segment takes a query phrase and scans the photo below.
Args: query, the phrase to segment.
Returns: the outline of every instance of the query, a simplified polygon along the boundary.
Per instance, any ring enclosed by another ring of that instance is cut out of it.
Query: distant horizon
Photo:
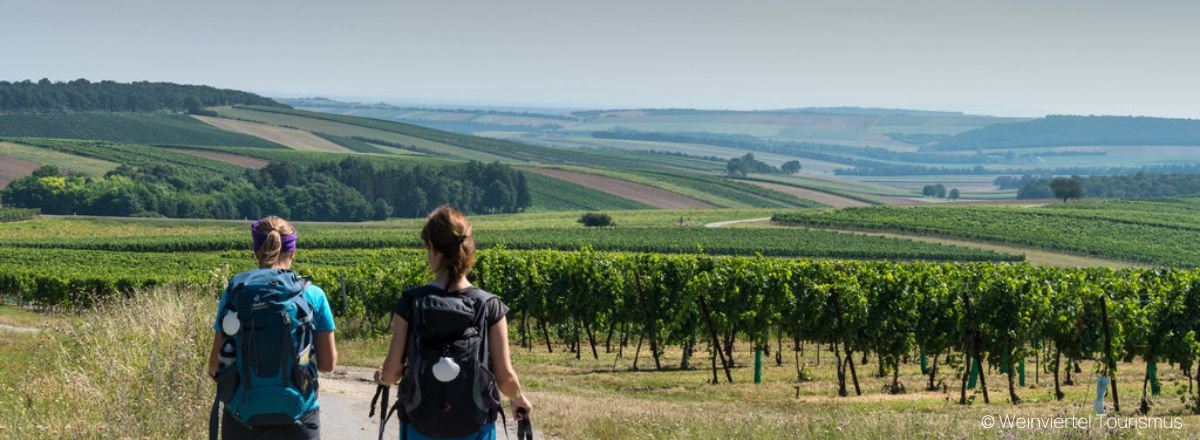
[[[600,3],[536,0],[431,2],[412,0],[287,0],[179,2],[132,0],[119,2],[63,1],[6,3],[6,25],[0,28],[0,77],[72,79],[82,77],[127,81],[148,78],[258,92],[272,96],[363,97],[388,101],[541,108],[691,108],[740,110],[839,106],[925,109],[1010,117],[1062,114],[1200,118],[1200,57],[1190,56],[1200,38],[1200,2],[1184,0],[1119,1],[1115,0],[1004,1],[976,0],[856,0],[830,1],[612,0]]]
[[[542,110],[549,114],[579,111],[665,110],[729,111],[748,112],[760,112],[837,109],[889,110],[940,113],[956,113],[965,116],[1001,118],[1030,119],[1042,118],[1050,116],[1101,116],[1124,117],[1143,117],[1171,119],[1200,120],[1200,117],[1146,115],[1142,114],[1115,114],[1047,113],[1035,115],[1001,115],[972,112],[959,109],[903,107],[864,105],[812,105],[772,108],[729,108],[707,107],[653,106],[636,107],[632,106],[600,107],[523,105],[518,103],[489,103],[465,101],[461,102],[429,100],[407,100],[400,98],[357,96],[341,96],[314,94],[276,94],[251,90],[245,90],[273,99],[324,99],[347,104],[370,105],[382,104],[400,107],[423,108],[441,110],[475,110],[516,111]]]
[[[28,81],[37,82],[44,78],[54,82],[66,82],[82,79],[92,82],[113,81],[124,83],[145,81],[150,82],[167,82],[190,85],[205,86],[249,92],[272,99],[324,99],[347,104],[371,105],[382,104],[398,107],[424,108],[442,110],[485,110],[518,112],[523,111],[539,111],[549,114],[563,114],[579,111],[662,110],[730,111],[747,112],[759,112],[838,109],[888,110],[942,113],[954,113],[970,117],[980,117],[1030,119],[1043,118],[1049,116],[1091,116],[1146,117],[1168,119],[1200,120],[1200,116],[1194,117],[1171,115],[1088,113],[1071,113],[1051,112],[1039,114],[999,114],[978,112],[956,108],[925,108],[914,106],[852,105],[848,104],[818,105],[800,105],[788,107],[755,108],[751,107],[703,107],[664,105],[658,106],[617,106],[591,107],[579,105],[564,105],[560,106],[514,102],[491,102],[475,100],[431,99],[312,93],[287,93],[247,88],[228,87],[202,82],[182,82],[158,79],[118,80],[94,78],[53,78],[44,76],[39,78],[24,78],[18,79],[0,78],[0,81],[17,82]]]

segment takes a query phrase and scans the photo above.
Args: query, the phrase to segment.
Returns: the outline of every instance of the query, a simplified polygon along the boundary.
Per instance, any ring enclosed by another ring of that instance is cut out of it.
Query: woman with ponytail
[[[500,393],[510,398],[514,416],[519,420],[527,416],[532,406],[524,395],[510,359],[506,316],[508,309],[499,298],[472,285],[467,278],[474,262],[475,244],[472,227],[465,217],[455,209],[445,206],[431,212],[421,232],[429,264],[436,278],[427,285],[403,292],[391,318],[393,334],[386,359],[374,375],[381,387],[399,383],[399,413],[402,425],[400,438],[408,440],[437,439],[495,439],[495,419],[501,410]]]
[[[317,372],[332,372],[337,362],[333,317],[325,293],[319,288],[291,271],[298,235],[294,227],[280,217],[270,216],[253,223],[250,230],[258,269],[237,274],[230,281],[221,299],[213,328],[214,340],[207,371],[217,382],[217,393],[210,419],[210,438],[216,438],[220,403],[226,408],[220,418],[220,432],[223,439],[320,439]]]

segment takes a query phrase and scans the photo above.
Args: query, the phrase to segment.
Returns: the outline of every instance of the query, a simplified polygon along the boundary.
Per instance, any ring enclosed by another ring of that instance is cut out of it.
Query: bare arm
[[[336,366],[337,362],[337,353],[334,332],[318,332],[316,335],[316,343],[318,371],[327,373],[332,372]]]
[[[392,325],[393,333],[389,348],[388,353],[381,368],[376,374],[376,381],[389,386],[398,382],[403,372],[403,360],[406,348],[408,324],[404,318],[398,315],[393,314],[393,320]]]
[[[508,339],[507,318],[502,318],[489,328],[490,353],[491,363],[500,391],[512,401],[514,414],[518,413],[517,409],[523,408],[527,413],[531,411],[532,406],[523,394],[517,374],[512,366]]]
[[[215,376],[219,368],[219,356],[220,350],[224,342],[224,337],[223,333],[218,331],[219,332],[214,332],[214,336],[213,343],[208,362],[208,374],[210,377]]]

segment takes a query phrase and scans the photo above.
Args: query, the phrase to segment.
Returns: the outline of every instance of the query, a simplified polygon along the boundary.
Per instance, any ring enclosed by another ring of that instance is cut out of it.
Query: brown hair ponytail
[[[441,206],[430,213],[421,232],[421,237],[426,247],[435,250],[440,254],[440,258],[433,270],[446,274],[448,283],[452,283],[465,276],[470,272],[474,263],[475,242],[472,236],[472,226],[460,212],[449,206]]]
[[[260,245],[256,244],[254,254],[261,268],[267,268],[277,266],[281,261],[284,251],[284,236],[295,236],[295,230],[288,222],[277,216],[268,216],[255,223],[254,235],[263,237]],[[294,252],[294,240],[293,243],[288,252]]]

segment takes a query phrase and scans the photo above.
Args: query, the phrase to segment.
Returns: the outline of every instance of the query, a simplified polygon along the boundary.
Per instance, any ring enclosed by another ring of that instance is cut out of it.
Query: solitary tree
[[[947,195],[947,191],[945,185],[938,183],[935,188],[936,192],[936,197],[944,199]]]
[[[44,177],[52,177],[61,176],[62,174],[58,167],[53,165],[43,165],[33,171],[32,175],[39,178]]]
[[[1079,199],[1084,197],[1084,190],[1078,179],[1074,177],[1069,178],[1063,177],[1057,177],[1050,182],[1050,186],[1056,198],[1064,201],[1064,203],[1071,199]]]
[[[794,174],[798,172],[803,168],[800,162],[796,160],[792,160],[784,163],[781,168],[785,173],[790,174]]]
[[[960,191],[956,188],[950,190],[949,195],[949,199],[952,200],[958,200],[960,197]]]
[[[746,165],[742,158],[735,158],[737,157],[729,159],[727,163],[727,172],[730,177],[734,177],[738,176],[745,177],[747,173]]]

